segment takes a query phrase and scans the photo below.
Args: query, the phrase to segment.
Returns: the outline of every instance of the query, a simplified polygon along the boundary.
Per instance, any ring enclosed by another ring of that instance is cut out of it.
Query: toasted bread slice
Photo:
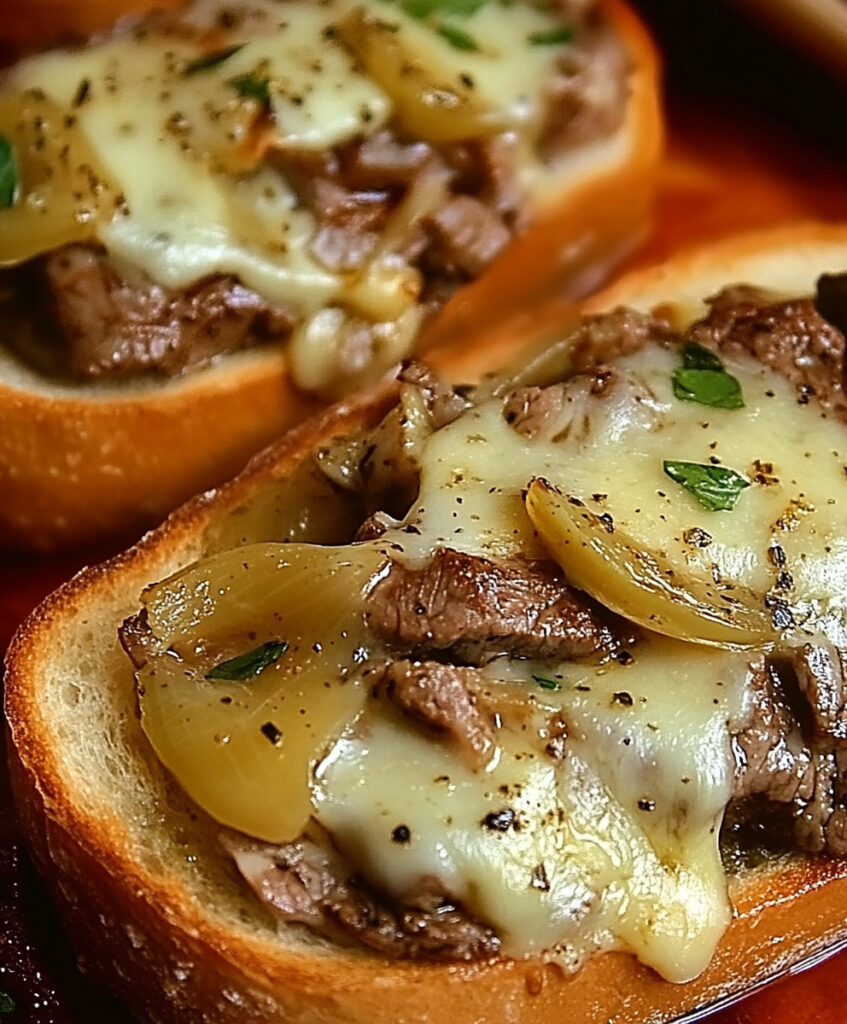
[[[118,643],[117,626],[138,609],[142,589],[200,558],[244,543],[276,539],[338,544],[345,512],[310,455],[327,442],[378,421],[396,400],[393,385],[377,393],[346,402],[297,428],[256,459],[238,479],[187,504],[132,549],[107,564],[86,570],[49,598],[21,628],[6,657],[6,697],[12,780],[24,829],[39,867],[91,975],[127,1000],[142,1020],[177,1022],[445,1022],[491,1024],[508,1019],[523,1024],[666,1021],[761,983],[808,957],[820,955],[845,934],[847,861],[794,854],[774,856],[729,878],[733,917],[708,967],[693,982],[672,984],[625,952],[597,953],[573,974],[538,958],[443,965],[389,960],[274,922],[248,891],[214,841],[219,825],[189,800],[154,755],[139,725],[132,666]],[[673,263],[638,272],[591,301],[591,312],[625,304],[647,310],[659,307],[683,324],[703,312],[703,297],[738,281],[790,295],[810,294],[820,273],[847,266],[847,228],[804,225],[730,240],[690,252]]]
[[[242,467],[249,456],[325,402],[294,385],[285,348],[275,344],[215,360],[213,364],[172,380],[131,378],[117,384],[69,383],[44,377],[8,354],[0,359],[0,406],[5,427],[0,445],[0,488],[6,496],[0,514],[0,545],[49,550],[137,532],[158,522],[166,512],[199,490],[222,482]],[[554,190],[530,216],[527,229],[471,284],[459,290],[430,328],[439,344],[463,345],[470,321],[495,318],[529,285],[587,291],[636,242],[646,222],[661,142],[656,52],[641,23],[620,0],[604,0],[603,7],[628,55],[628,96],[623,124],[609,137],[577,148],[560,165]],[[86,15],[115,14],[111,4],[85,8]],[[57,4],[59,24],[67,28],[70,6]],[[27,25],[38,22],[28,7]]]

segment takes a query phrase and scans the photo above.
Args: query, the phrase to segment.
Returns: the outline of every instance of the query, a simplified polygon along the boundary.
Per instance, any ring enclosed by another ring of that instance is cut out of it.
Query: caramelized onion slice
[[[526,494],[526,510],[540,537],[567,574],[570,581],[610,609],[651,630],[678,639],[725,648],[761,648],[777,640],[763,596],[743,585],[715,584],[711,579],[674,568],[661,552],[643,547],[616,524],[612,526],[577,499],[564,494],[544,479],[534,479]]]
[[[152,636],[144,641],[146,660],[137,674],[143,728],[158,756],[187,792],[205,811],[224,824],[269,842],[287,842],[299,836],[311,813],[310,785],[313,765],[362,708],[366,693],[362,678],[370,652],[361,612],[361,593],[385,559],[375,544],[340,548],[301,545],[260,544],[243,547],[206,560],[145,591],[143,599]],[[220,664],[251,653],[246,660],[256,672],[242,668],[243,679],[209,678],[220,674]],[[262,669],[262,654],[278,656]]]
[[[448,142],[491,135],[508,127],[505,114],[479,103],[470,87],[456,80],[448,68],[438,67],[437,47],[443,45],[434,34],[432,46],[420,50],[410,47],[395,24],[367,13],[364,8],[355,8],[339,25],[340,37],[362,64],[366,72],[390,97],[395,105],[395,118],[404,133],[410,137],[437,143]]]
[[[0,266],[14,265],[71,242],[88,240],[95,236],[97,221],[111,219],[120,203],[93,151],[72,116],[37,89],[19,93],[9,92],[0,97],[0,134],[12,144],[16,159],[18,180],[17,195],[13,205],[0,211]]]

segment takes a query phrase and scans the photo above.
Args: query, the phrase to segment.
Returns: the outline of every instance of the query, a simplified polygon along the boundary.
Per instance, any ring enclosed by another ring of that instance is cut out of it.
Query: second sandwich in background
[[[641,227],[651,189],[659,137],[654,53],[638,22],[617,0],[547,6],[493,2],[441,3],[387,0],[227,4],[212,0],[131,23],[86,47],[27,58],[6,73],[0,98],[0,154],[6,191],[0,197],[0,312],[0,409],[9,410],[0,452],[0,485],[10,497],[0,518],[0,542],[50,548],[149,525],[180,499],[235,471],[251,452],[325,398],[354,390],[405,357],[434,315],[472,280],[480,310],[521,274],[553,279],[611,262]]]

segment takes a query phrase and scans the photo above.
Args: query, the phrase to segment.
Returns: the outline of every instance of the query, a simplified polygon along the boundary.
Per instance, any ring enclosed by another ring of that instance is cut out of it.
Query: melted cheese
[[[626,948],[671,980],[689,980],[705,967],[730,916],[716,836],[730,792],[729,736],[748,714],[744,684],[756,656],[712,651],[650,636],[633,650],[634,664],[596,667],[495,662],[488,671],[527,688],[535,675],[562,688],[523,697],[535,705],[561,709],[569,728],[566,763],[556,767],[525,736],[503,729],[498,759],[476,775],[439,743],[376,711],[342,740],[319,772],[318,816],[364,873],[402,899],[422,877],[434,877],[501,933],[506,951],[518,955],[543,949],[573,964],[594,948]],[[492,556],[550,557],[526,516],[524,497],[529,481],[540,475],[609,516],[641,544],[665,554],[676,571],[731,580],[764,597],[777,575],[771,548],[778,541],[795,582],[795,613],[814,606],[802,634],[824,630],[834,639],[843,630],[845,532],[840,518],[847,499],[845,427],[802,402],[783,377],[745,358],[727,367],[741,382],[746,404],[743,410],[720,410],[677,400],[670,386],[680,353],[651,347],[618,363],[623,378],[604,400],[591,400],[579,379],[568,385],[565,418],[572,426],[555,440],[524,437],[507,423],[501,400],[488,401],[430,437],[423,452],[420,494],[406,521],[390,537],[413,565],[439,545]],[[709,512],[662,471],[663,460],[719,461],[753,480],[733,512]],[[504,792],[523,823],[520,831],[493,834],[480,823],[504,804]],[[392,842],[392,829],[402,822],[413,834],[408,846]],[[685,540],[704,531],[713,539],[704,548]],[[550,890],[538,889],[539,863]],[[801,642],[788,631],[781,642]]]
[[[438,742],[378,706],[370,710],[320,767],[316,794],[318,818],[359,871],[399,900],[416,891],[422,878],[431,878],[499,932],[507,956],[543,952],[574,968],[593,948],[627,948],[672,981],[687,981],[704,970],[730,914],[717,840],[720,820],[731,791],[729,725],[743,719],[747,659],[739,654],[698,652],[679,642],[657,639],[636,650],[632,665],[535,667],[524,663],[509,673],[539,714],[562,714],[568,723],[567,758],[559,763],[521,732],[503,728],[497,756],[481,774],[473,771]],[[543,691],[532,679],[533,669],[557,680],[560,691]],[[503,831],[485,823],[505,811],[514,817]],[[391,839],[397,825],[405,825],[411,836],[405,844]],[[496,704],[500,682],[492,679],[487,697]],[[496,662],[488,670],[492,677],[502,671]]]
[[[647,632],[622,659],[592,665],[498,658],[483,668],[477,700],[496,725],[496,747],[487,766],[473,770],[443,737],[420,727],[384,701],[351,701],[343,729],[333,707],[321,727],[322,748],[312,735],[311,810],[356,871],[401,902],[431,879],[497,932],[507,956],[542,954],[574,969],[594,949],[627,949],[670,980],[688,981],[707,965],[730,914],[717,836],[732,784],[731,736],[748,719],[751,672],[762,671],[762,653],[708,647]],[[657,344],[620,361],[608,387],[581,376],[558,387],[562,401],[553,428],[527,436],[508,421],[504,399],[489,399],[415,445],[422,472],[418,497],[406,518],[375,541],[344,549],[270,545],[262,550],[263,573],[246,576],[250,548],[228,554],[232,577],[214,585],[216,565],[204,563],[178,579],[200,581],[199,602],[181,597],[170,583],[157,589],[151,616],[161,649],[156,671],[167,665],[177,685],[175,631],[189,645],[233,645],[252,620],[264,637],[269,621],[315,652],[332,639],[333,662],[319,665],[326,686],[350,679],[365,692],[370,675],[396,654],[365,634],[362,600],[394,558],[416,565],[444,546],[475,554],[549,558],[551,548],[568,568],[567,550],[543,544],[527,514],[526,489],[540,475],[588,507],[636,546],[662,554],[676,577],[707,578],[763,599],[781,587],[796,623],[772,636],[771,648],[789,647],[821,632],[839,642],[845,626],[845,430],[772,371],[743,357],[727,364],[744,391],[742,409],[716,409],[675,398],[670,384],[681,353]],[[666,459],[731,467],[751,480],[733,511],[711,512],[662,471]],[[237,828],[249,803],[252,834],[294,835],[309,811],[308,800],[272,834],[278,796],[245,760],[238,773],[239,798],[227,800]],[[248,741],[259,745],[264,763],[277,758],[255,725],[297,681],[297,659],[262,675]],[[192,755],[194,776],[212,790],[232,783],[232,771],[209,778],[211,733],[221,730],[221,709],[216,706]],[[169,692],[161,700],[177,758],[185,703]],[[316,599],[286,608],[279,588],[296,594],[310,570],[322,582]],[[209,694],[201,693],[191,731],[198,736]],[[297,557],[300,576],[280,576],[277,564]],[[564,751],[548,742],[557,724],[566,724]],[[308,715],[308,693],[297,688],[294,711]],[[149,729],[152,688],[148,679],[143,703]]]
[[[328,388],[340,370],[336,353],[344,331],[328,331],[316,317],[325,309],[331,318],[361,317],[380,326],[365,356],[383,369],[408,352],[419,323],[416,307],[421,288],[420,273],[384,246],[356,273],[327,270],[311,253],[317,225],[267,151],[298,154],[307,159],[390,126],[416,128],[413,134],[435,143],[478,137],[505,130],[517,133],[517,176],[538,163],[533,145],[544,109],[544,90],[562,45],[532,46],[529,39],[557,27],[553,15],[526,4],[488,4],[466,17],[416,19],[388,0],[327,0],[321,3],[251,0],[235,9],[233,28],[221,29],[221,0],[199,0],[183,14],[180,26],[149,24],[77,51],[48,53],[19,63],[9,72],[4,86],[14,94],[43,93],[71,117],[93,150],[117,196],[115,216],[100,223],[95,232],[111,253],[167,288],[180,289],[210,275],[233,274],[254,291],[290,310],[298,322],[293,370],[301,387]],[[262,120],[261,103],[249,95],[257,84],[266,86],[271,117]],[[459,49],[444,37],[451,32],[473,40],[474,50]],[[443,183],[434,197],[437,206],[444,201]],[[418,218],[430,211],[408,210]],[[238,91],[246,79],[248,95]]]
[[[847,498],[847,438],[844,426],[804,400],[782,376],[751,359],[735,359],[727,368],[740,381],[746,407],[734,411],[675,399],[670,379],[681,361],[677,350],[652,347],[616,363],[624,379],[604,400],[587,401],[578,383],[568,391],[567,403],[584,426],[566,442],[524,437],[506,423],[500,401],[488,401],[434,435],[426,448],[420,495],[408,520],[422,533],[401,538],[408,558],[423,557],[436,544],[501,556],[520,552],[542,558],[547,552],[526,516],[523,495],[532,478],[543,477],[568,496],[577,497],[595,516],[604,515],[641,549],[661,553],[673,573],[718,581],[717,594],[736,590],[755,595],[763,608],[772,606],[775,595],[790,606],[794,625],[783,630],[795,643],[822,630],[838,646],[846,642],[843,593],[847,590],[847,534],[843,527]],[[710,512],[662,470],[666,460],[721,466],[738,472],[750,481],[732,512]]]

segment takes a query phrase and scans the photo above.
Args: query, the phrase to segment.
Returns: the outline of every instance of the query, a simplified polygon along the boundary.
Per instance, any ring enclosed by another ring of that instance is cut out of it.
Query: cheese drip
[[[249,548],[229,552],[229,577],[210,559],[151,592],[148,605],[166,690],[145,676],[145,728],[165,723],[174,773],[185,746],[178,739],[189,701],[169,691],[184,671],[170,652],[207,649],[197,638],[217,637],[229,654],[242,648],[248,621],[279,624],[269,636],[296,641],[323,682],[342,678],[354,699],[331,712],[300,758],[301,805],[296,818],[268,827],[279,794],[267,792],[267,775],[244,760],[237,782],[243,797],[229,801],[229,825],[274,840],[292,837],[312,812],[353,866],[377,888],[402,902],[431,878],[500,934],[507,956],[542,954],[574,968],[594,949],[626,949],[673,981],[687,981],[706,967],[730,914],[717,843],[721,817],[732,791],[730,737],[748,719],[749,673],[762,670],[763,655],[647,633],[620,661],[583,665],[499,658],[485,667],[477,684],[479,704],[496,724],[496,751],[485,768],[473,771],[445,741],[366,693],[386,661],[399,655],[376,642],[363,626],[363,602],[392,559],[419,565],[441,546],[493,557],[551,557],[526,513],[525,496],[530,481],[542,476],[645,550],[662,553],[675,574],[728,582],[761,600],[779,588],[794,619],[772,635],[770,648],[789,647],[821,633],[839,642],[845,618],[843,509],[847,503],[843,426],[798,397],[778,374],[746,358],[727,363],[743,389],[744,408],[716,409],[674,397],[671,379],[680,362],[679,349],[655,345],[622,360],[600,389],[584,376],[558,386],[562,401],[552,423],[508,421],[503,399],[487,400],[419,443],[420,490],[407,518],[375,541],[345,549],[291,545],[263,546],[257,575]],[[711,512],[662,470],[667,459],[730,467],[750,480],[732,511]],[[192,793],[212,814],[218,779],[205,772],[225,720],[202,687],[191,708],[193,772],[204,784]],[[279,758],[259,728],[266,706],[277,712],[299,671],[296,659],[263,672],[250,736],[266,764]],[[290,609],[280,596],[310,592],[302,581],[321,571],[330,583]],[[546,749],[554,715],[567,725],[564,750]],[[308,688],[288,707],[311,722]],[[185,600],[188,579],[198,600]]]
[[[574,969],[594,949],[627,949],[672,981],[688,981],[704,970],[731,915],[718,847],[718,829],[731,787],[729,728],[742,720],[749,659],[739,654],[702,652],[675,641],[655,638],[636,649],[628,666],[512,666],[512,687],[493,679],[485,694],[496,706],[498,688],[510,689],[541,718],[559,713],[568,723],[567,758],[557,762],[521,730],[502,729],[498,755],[484,772],[473,772],[441,742],[375,707],[335,747],[318,772],[317,816],[347,857],[374,884],[400,900],[416,891],[422,879],[432,878],[499,933],[507,956],[543,953]],[[540,672],[561,688],[544,691],[532,677]],[[408,843],[392,839],[398,824],[409,829]],[[488,671],[494,678],[500,670],[497,662]]]

